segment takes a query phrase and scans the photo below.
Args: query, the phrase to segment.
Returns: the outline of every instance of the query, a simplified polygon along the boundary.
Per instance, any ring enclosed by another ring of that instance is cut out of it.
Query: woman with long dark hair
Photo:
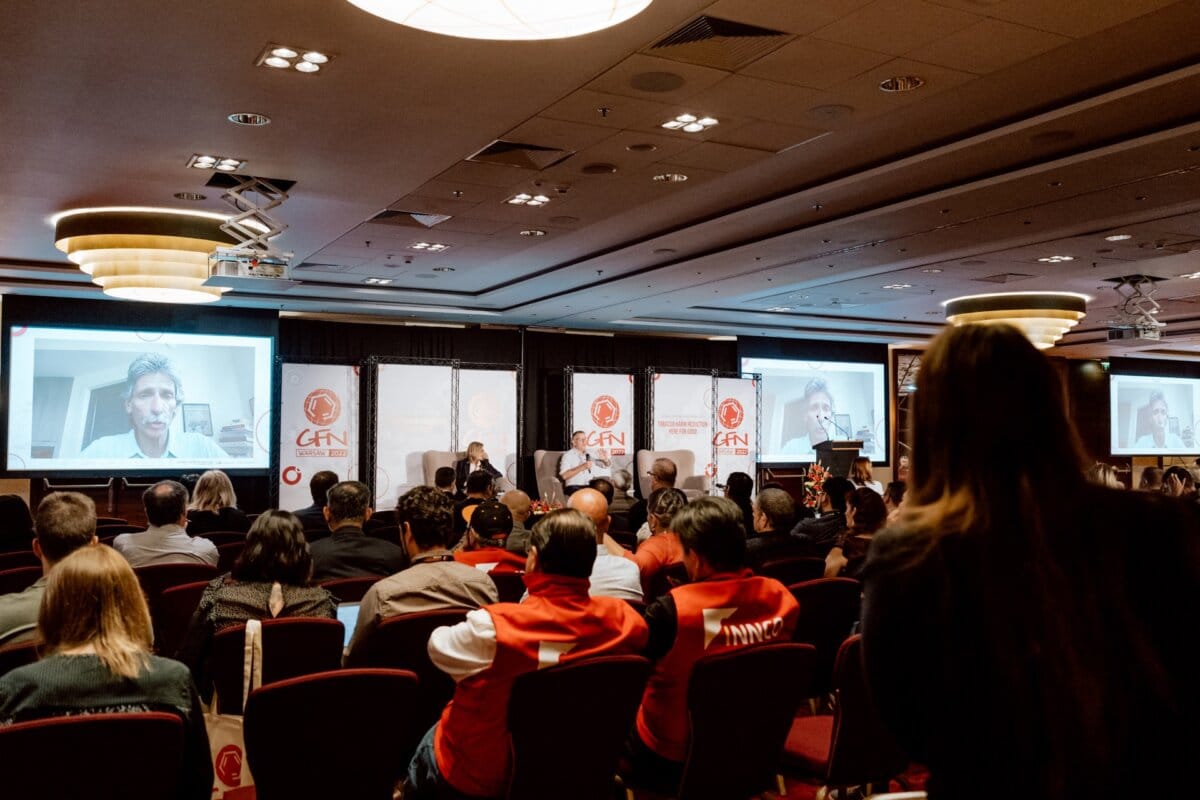
[[[914,400],[912,464],[907,502],[896,526],[875,537],[865,570],[864,647],[868,677],[882,716],[912,757],[930,767],[929,798],[1083,798],[1165,794],[1168,788],[1191,784],[1200,740],[1195,722],[1199,708],[1191,645],[1200,621],[1200,529],[1193,507],[1167,498],[1118,491],[1086,483],[1081,447],[1065,410],[1061,381],[1053,365],[1013,327],[966,326],[945,331],[924,354]],[[1154,558],[1146,558],[1146,542],[1153,541]]]

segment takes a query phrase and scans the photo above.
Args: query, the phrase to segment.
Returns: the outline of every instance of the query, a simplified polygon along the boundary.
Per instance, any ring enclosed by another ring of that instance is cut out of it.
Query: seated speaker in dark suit
[[[491,464],[482,443],[476,441],[470,443],[467,448],[467,457],[456,462],[455,466],[456,484],[460,491],[466,491],[466,484],[468,476],[475,471],[484,471],[494,479],[502,477],[502,473]]]
[[[340,481],[336,472],[325,470],[314,473],[310,481],[310,488],[313,504],[293,512],[303,526],[305,537],[310,543],[329,536],[330,530],[324,516],[324,510],[327,504],[327,492]]]

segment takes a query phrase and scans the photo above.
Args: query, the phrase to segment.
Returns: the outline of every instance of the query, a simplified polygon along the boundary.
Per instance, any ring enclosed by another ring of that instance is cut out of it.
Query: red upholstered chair
[[[690,582],[690,578],[687,573],[685,565],[681,562],[677,562],[668,565],[653,575],[649,582],[644,582],[644,587],[647,603],[665,594],[675,587]]]
[[[9,798],[85,798],[89,800],[168,800],[180,796],[184,745],[184,730],[181,718],[169,713],[147,712],[87,715],[34,720],[0,728],[0,763],[4,763],[3,796]],[[114,759],[114,751],[101,743],[119,744],[122,753],[136,754],[136,769],[122,769]]]
[[[0,572],[21,567],[41,567],[41,560],[30,550],[28,551],[20,551],[5,553],[0,553]]]
[[[757,575],[773,578],[788,586],[793,584],[823,578],[825,569],[825,562],[824,558],[806,557],[789,557],[766,561],[755,571]]]
[[[96,535],[102,539],[128,533],[139,533],[146,530],[146,526],[142,525],[133,525],[125,523],[113,523],[111,524],[97,525]]]
[[[35,641],[7,644],[0,647],[0,677],[8,672],[19,667],[36,662],[39,658],[40,639]]]
[[[360,601],[368,589],[383,578],[377,576],[358,577],[334,579],[323,582],[319,585],[331,593],[341,602],[356,602]]]
[[[613,796],[613,778],[624,742],[631,729],[652,667],[649,661],[639,656],[609,656],[587,659],[522,675],[514,684],[509,705],[508,723],[512,736],[513,771],[506,796],[512,800],[607,800]]]
[[[134,571],[146,596],[152,620],[160,615],[158,603],[161,595],[166,589],[188,583],[212,581],[219,574],[217,568],[206,564],[194,563],[170,563],[152,565],[135,568]]]
[[[128,519],[113,517],[96,517],[96,524],[98,528],[100,527],[112,525],[128,525]]]
[[[208,585],[208,581],[197,581],[165,589],[158,597],[153,618],[156,653],[166,657],[174,657],[183,642],[204,590]]]
[[[523,580],[524,572],[506,572],[492,571],[487,574],[496,586],[500,602],[519,602],[526,592],[526,587]]]
[[[217,570],[220,575],[230,571],[237,559],[241,554],[245,546],[244,537],[243,540],[221,544],[217,544],[218,556],[218,563]]]
[[[412,613],[386,619],[367,637],[348,661],[347,667],[376,667],[412,670],[421,680],[420,719],[426,729],[436,722],[445,706],[454,695],[455,684],[451,678],[432,664],[428,655],[427,646],[431,633],[438,627],[453,625],[463,622],[469,610],[458,608]]]
[[[344,626],[339,620],[294,617],[262,620],[263,685],[287,679],[340,668],[344,641]],[[212,647],[212,672],[220,713],[241,714],[244,653],[244,624],[222,629],[215,634]]]
[[[850,636],[860,614],[862,586],[859,581],[848,578],[822,578],[790,585],[789,590],[799,603],[800,611],[793,640],[814,645],[818,652],[818,663],[812,686],[813,696],[824,696],[831,691],[834,665],[843,642]]]
[[[823,780],[828,788],[878,784],[886,791],[888,782],[905,771],[909,761],[884,728],[870,696],[863,671],[861,637],[856,635],[847,639],[839,650],[833,676],[835,706],[834,715],[799,716],[793,722],[785,745],[784,762],[788,767]]]
[[[400,546],[400,530],[399,526],[393,525],[381,525],[364,531],[367,536],[384,540]]]
[[[244,717],[246,752],[258,800],[294,800],[298,798],[337,798],[341,800],[391,800],[393,788],[407,768],[411,755],[424,732],[411,710],[418,704],[420,685],[415,673],[388,669],[344,669],[292,678],[261,687],[249,696]],[[298,757],[297,743],[320,743],[315,753]]]
[[[217,546],[234,542],[244,543],[246,538],[246,533],[237,531],[214,531],[202,534],[198,537],[207,539]]]
[[[23,591],[39,579],[42,575],[42,568],[38,566],[25,566],[0,571],[0,595]]]

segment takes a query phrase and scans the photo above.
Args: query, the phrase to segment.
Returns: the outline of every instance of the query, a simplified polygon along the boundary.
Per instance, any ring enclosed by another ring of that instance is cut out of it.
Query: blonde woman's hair
[[[136,576],[124,557],[105,544],[78,549],[59,562],[50,572],[39,610],[38,629],[44,640],[46,655],[91,645],[100,661],[115,674],[135,679],[148,662],[149,650],[152,644],[152,625],[147,605]]]
[[[483,443],[478,441],[474,441],[469,443],[466,450],[467,458],[470,459],[473,453],[476,454],[482,454],[485,450]]]
[[[209,470],[202,474],[197,481],[192,494],[192,501],[188,508],[196,510],[217,512],[224,507],[236,507],[237,499],[231,481],[225,473],[219,470]]]

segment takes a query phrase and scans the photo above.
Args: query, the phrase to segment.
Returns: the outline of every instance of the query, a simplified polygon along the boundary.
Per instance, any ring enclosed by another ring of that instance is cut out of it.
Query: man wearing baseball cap
[[[505,543],[513,527],[513,517],[507,506],[495,500],[486,500],[463,511],[468,520],[468,528],[464,548],[453,553],[455,560],[485,571],[517,572],[525,570],[526,558],[520,554],[508,551]]]

